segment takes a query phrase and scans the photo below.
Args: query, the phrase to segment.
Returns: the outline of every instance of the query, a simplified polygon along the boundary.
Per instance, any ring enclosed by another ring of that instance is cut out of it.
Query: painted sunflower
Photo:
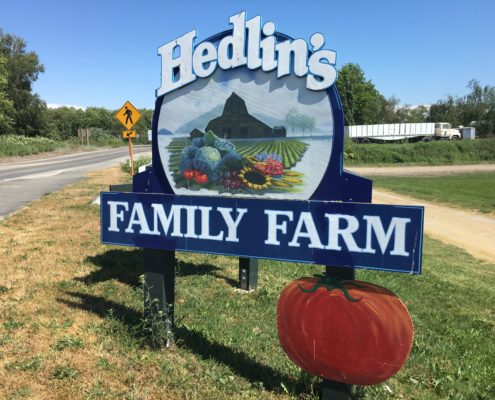
[[[260,190],[267,189],[271,184],[271,177],[266,175],[260,171],[256,169],[249,167],[244,167],[239,173],[239,177],[246,187],[256,190]]]

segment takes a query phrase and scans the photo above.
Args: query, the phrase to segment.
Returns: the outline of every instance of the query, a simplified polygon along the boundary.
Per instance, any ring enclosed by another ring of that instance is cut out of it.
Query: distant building
[[[286,137],[286,128],[283,126],[274,126],[273,129],[273,136],[278,137]]]
[[[228,139],[257,138],[286,137],[286,129],[282,126],[272,128],[248,113],[247,107],[245,101],[234,92],[226,101],[222,115],[210,121],[207,125],[205,130],[214,132],[217,136]]]
[[[203,137],[204,135],[204,133],[199,130],[200,129],[194,128],[190,133],[190,138],[193,139],[199,137]]]

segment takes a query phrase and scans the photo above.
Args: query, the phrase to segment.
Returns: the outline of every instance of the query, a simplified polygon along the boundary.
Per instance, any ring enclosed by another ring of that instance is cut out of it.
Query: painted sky
[[[140,108],[154,108],[155,91],[160,85],[160,59],[157,54],[157,47],[195,28],[201,40],[229,28],[228,17],[245,9],[249,18],[260,14],[264,21],[273,21],[281,33],[308,40],[312,33],[319,31],[325,35],[328,49],[337,50],[337,67],[351,61],[360,64],[367,76],[385,96],[397,96],[403,103],[414,104],[433,103],[448,95],[464,95],[469,80],[475,78],[485,85],[495,85],[495,36],[494,29],[495,1],[491,0],[354,0],[350,1],[318,0],[307,2],[253,0],[229,2],[222,0],[175,2],[162,0],[134,1],[98,0],[72,1],[50,0],[0,0],[0,28],[25,39],[30,50],[36,51],[46,70],[33,87],[47,103],[81,106],[101,106],[117,110],[127,99]]]
[[[261,70],[251,71],[245,67],[229,71],[224,71],[218,68],[211,78],[203,80],[199,79],[192,83],[165,96],[160,115],[159,128],[165,128],[174,134],[189,121],[196,119],[215,110],[213,115],[201,123],[195,124],[194,128],[204,129],[208,121],[220,115],[226,101],[231,94],[235,93],[245,101],[249,113],[253,115],[269,125],[285,125],[286,116],[291,108],[295,108],[301,114],[313,117],[316,123],[314,133],[324,133],[331,136],[333,129],[333,122],[329,100],[325,92],[318,92],[310,91],[305,88],[306,79],[289,76],[277,79],[275,70],[267,74]],[[178,133],[189,134],[193,127]]]

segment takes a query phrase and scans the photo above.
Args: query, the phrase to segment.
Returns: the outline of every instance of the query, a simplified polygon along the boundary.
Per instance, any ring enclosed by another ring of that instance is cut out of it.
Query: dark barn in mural
[[[210,121],[206,127],[206,131],[213,131],[219,136],[226,139],[261,138],[286,137],[286,130],[284,126],[278,126],[273,128],[251,115],[248,111],[245,101],[234,92],[226,100],[222,115]]]

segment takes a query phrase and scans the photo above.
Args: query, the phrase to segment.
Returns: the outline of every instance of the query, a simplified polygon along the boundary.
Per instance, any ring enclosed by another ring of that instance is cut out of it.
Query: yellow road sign
[[[126,102],[117,113],[115,116],[122,124],[129,131],[137,122],[140,118],[142,114],[128,101]]]
[[[129,138],[133,138],[137,137],[137,132],[134,130],[131,130],[127,131],[123,131],[122,133],[122,137],[125,139]]]

